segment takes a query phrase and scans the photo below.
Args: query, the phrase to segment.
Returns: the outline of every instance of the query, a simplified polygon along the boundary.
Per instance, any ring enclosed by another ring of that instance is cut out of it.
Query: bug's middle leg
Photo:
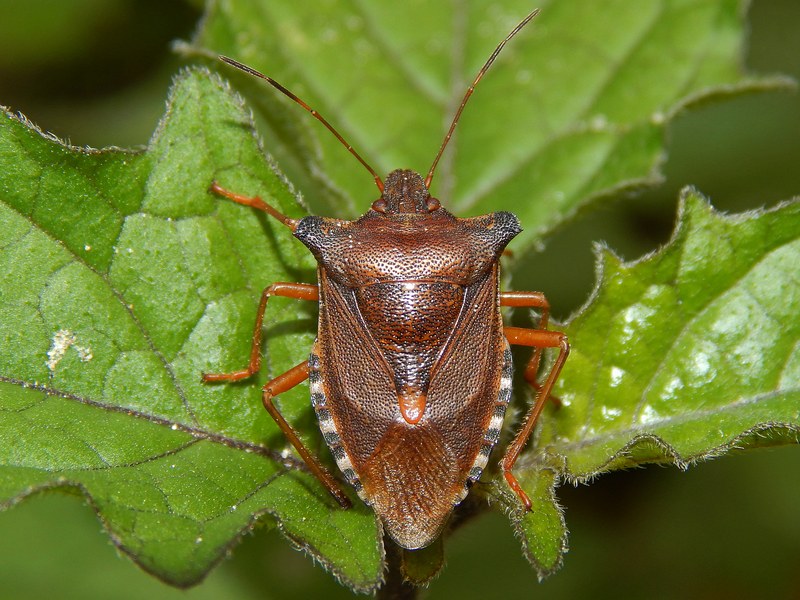
[[[550,305],[543,292],[527,291],[510,291],[500,293],[500,305],[505,306],[514,307],[535,308],[540,310],[541,315],[537,329],[542,330],[546,330],[548,326],[550,309]],[[538,391],[541,391],[541,386],[538,384],[537,377],[543,349],[542,347],[535,347],[534,351],[529,361],[523,374],[526,381]],[[552,400],[559,401],[553,397]]]
[[[259,304],[252,340],[250,358],[247,368],[228,373],[202,373],[203,382],[236,381],[250,377],[260,370],[261,362],[261,346],[263,319],[269,297],[278,296],[313,301],[318,301],[318,286],[311,284],[277,282],[263,290]]]

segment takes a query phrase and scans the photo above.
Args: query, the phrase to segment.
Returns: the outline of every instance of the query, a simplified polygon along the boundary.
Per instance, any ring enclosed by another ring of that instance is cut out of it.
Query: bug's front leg
[[[233,192],[224,188],[214,180],[208,190],[212,192],[240,204],[262,210],[294,231],[298,225],[298,220],[285,216],[270,205],[257,196],[253,197],[247,196]]]
[[[250,358],[247,368],[228,373],[203,373],[201,379],[205,382],[236,381],[250,377],[260,370],[261,360],[261,340],[264,315],[269,297],[278,296],[313,301],[319,301],[318,289],[316,285],[300,283],[288,283],[278,282],[263,290],[259,304],[252,340]]]
[[[570,346],[566,335],[560,332],[507,326],[504,330],[505,335],[510,344],[528,346],[536,349],[525,370],[525,379],[538,390],[536,399],[524,420],[521,429],[509,445],[503,458],[500,463],[505,479],[527,510],[531,510],[531,501],[514,476],[512,470],[521,451],[530,437],[545,403],[550,396],[553,387],[569,354]],[[549,306],[543,294],[536,292],[516,292],[501,295],[501,305],[510,306],[529,306],[542,308],[541,327],[546,327],[549,314]],[[559,353],[542,385],[538,385],[536,377],[543,348],[559,348]]]

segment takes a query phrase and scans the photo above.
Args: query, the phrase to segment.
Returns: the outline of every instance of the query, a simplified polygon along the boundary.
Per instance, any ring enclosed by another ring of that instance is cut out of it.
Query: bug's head
[[[382,215],[406,215],[419,214],[423,215],[433,213],[441,208],[438,200],[430,196],[429,191],[436,168],[452,136],[463,111],[476,86],[510,39],[539,13],[537,8],[514,28],[504,40],[496,47],[467,90],[446,134],[439,150],[425,179],[412,170],[396,170],[389,174],[385,181],[381,180],[380,176],[324,117],[292,92],[273,79],[229,57],[220,56],[221,60],[234,67],[264,80],[309,112],[327,128],[370,173],[382,195],[372,205],[372,210]],[[448,213],[444,210],[440,215]]]
[[[377,212],[388,215],[416,213],[421,214],[428,214],[440,208],[440,202],[435,198],[431,197],[423,179],[419,174],[413,171],[399,169],[390,173],[385,180],[381,198],[372,203],[372,209]]]

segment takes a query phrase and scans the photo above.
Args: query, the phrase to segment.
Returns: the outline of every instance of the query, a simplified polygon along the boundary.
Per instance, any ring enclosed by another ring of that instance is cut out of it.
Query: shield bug
[[[312,402],[322,434],[342,474],[363,501],[375,509],[391,539],[406,549],[424,548],[437,538],[453,509],[467,495],[470,485],[479,478],[499,437],[511,393],[512,361],[510,343],[535,348],[525,370],[525,379],[537,389],[537,397],[500,462],[500,470],[526,510],[532,505],[511,471],[567,358],[569,347],[566,335],[547,329],[549,306],[542,292],[499,292],[499,258],[509,241],[521,231],[518,219],[507,211],[469,218],[455,218],[429,192],[436,166],[474,89],[507,42],[539,12],[534,10],[497,46],[467,91],[425,179],[411,170],[395,170],[383,180],[323,117],[276,81],[231,59],[221,56],[224,62],[263,79],[302,106],[325,125],[371,173],[381,193],[364,215],[353,221],[314,216],[292,220],[259,198],[232,193],[214,182],[210,190],[233,201],[264,211],[287,227],[314,255],[318,263],[318,284],[274,283],[263,291],[259,304],[248,367],[237,372],[202,375],[205,382],[234,381],[253,376],[260,368],[261,329],[268,299],[277,296],[319,302],[318,334],[308,359],[264,385],[262,398],[264,406],[316,476],[344,508],[351,502],[336,480],[308,450],[274,405],[274,397],[309,379]],[[500,306],[537,308],[542,314],[537,329],[503,326]],[[541,386],[536,380],[543,348],[559,348],[559,352]]]

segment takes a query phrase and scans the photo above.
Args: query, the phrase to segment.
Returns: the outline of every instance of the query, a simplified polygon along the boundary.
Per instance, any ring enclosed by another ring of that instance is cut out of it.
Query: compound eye
[[[380,198],[372,203],[371,209],[375,211],[381,213],[386,213],[387,206],[387,202],[382,198]]]
[[[429,212],[432,212],[439,209],[441,206],[439,200],[435,198],[431,197],[430,197],[427,202],[427,208]]]

